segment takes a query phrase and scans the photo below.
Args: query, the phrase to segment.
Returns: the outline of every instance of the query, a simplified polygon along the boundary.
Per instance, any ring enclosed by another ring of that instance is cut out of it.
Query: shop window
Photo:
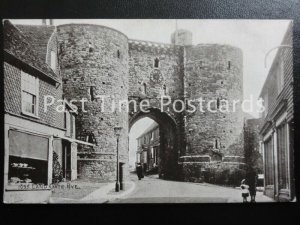
[[[278,172],[279,179],[278,181],[280,190],[281,189],[288,189],[289,187],[288,176],[289,178],[288,170],[289,172],[288,165],[287,138],[287,133],[286,124],[283,124],[277,128],[277,138],[278,158],[278,167],[279,171]]]
[[[264,142],[264,146],[265,162],[265,180],[266,186],[273,186],[274,184],[274,157],[273,146],[272,142],[273,140],[274,139],[270,138]]]
[[[22,113],[29,115],[37,116],[38,112],[38,98],[39,86],[39,82],[38,78],[37,78],[22,71],[21,74],[22,97]]]
[[[29,183],[38,184],[48,184],[48,161],[49,143],[49,139],[45,137],[29,134],[14,130],[9,130],[9,159],[8,182],[9,186],[16,186],[16,187],[22,183],[29,184]]]

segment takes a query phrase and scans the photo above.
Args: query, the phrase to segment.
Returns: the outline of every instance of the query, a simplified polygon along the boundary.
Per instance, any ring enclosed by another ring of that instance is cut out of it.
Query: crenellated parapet
[[[129,50],[134,50],[141,51],[150,52],[158,54],[179,54],[182,48],[178,45],[163,43],[147,41],[130,39],[129,41],[128,39],[129,46]]]

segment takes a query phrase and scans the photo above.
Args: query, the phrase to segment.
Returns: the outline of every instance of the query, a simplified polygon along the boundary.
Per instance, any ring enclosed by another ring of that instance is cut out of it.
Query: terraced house
[[[138,148],[137,155],[137,159],[136,161],[142,164],[145,172],[151,172],[156,173],[158,162],[160,158],[159,155],[159,149],[160,145],[159,138],[159,128],[158,123],[154,122],[137,138]],[[163,171],[159,171],[160,175]]]
[[[292,40],[292,22],[288,28],[276,55],[260,95],[264,100],[264,106],[266,109],[263,115],[263,122],[260,131],[263,144],[262,144],[264,155],[265,192],[266,195],[280,201],[292,200],[295,196],[294,187],[294,179],[293,170],[294,162],[293,158],[294,150],[293,146],[294,134],[294,122],[293,109],[294,105],[293,100],[293,69]]]

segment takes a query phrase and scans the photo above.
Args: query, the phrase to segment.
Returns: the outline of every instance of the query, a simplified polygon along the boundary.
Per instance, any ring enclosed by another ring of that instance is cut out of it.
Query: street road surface
[[[121,199],[115,199],[109,203],[215,203],[238,202],[242,202],[241,191],[238,189],[203,183],[195,183],[185,182],[171,181],[159,179],[157,175],[147,176],[142,179],[143,180],[138,180],[135,174],[131,174],[131,180],[135,182],[136,186],[135,190],[128,195]],[[262,195],[262,192],[257,192],[257,202],[262,202],[271,201],[270,199]]]

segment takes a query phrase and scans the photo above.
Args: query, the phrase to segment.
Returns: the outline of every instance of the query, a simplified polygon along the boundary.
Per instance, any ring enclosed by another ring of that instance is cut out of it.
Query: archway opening
[[[176,135],[176,122],[171,116],[166,113],[152,107],[148,112],[135,112],[129,121],[129,154],[130,159],[129,159],[132,170],[135,170],[136,162],[141,163],[145,175],[150,175],[157,174],[159,178],[175,180],[179,179],[178,166],[178,147]]]

